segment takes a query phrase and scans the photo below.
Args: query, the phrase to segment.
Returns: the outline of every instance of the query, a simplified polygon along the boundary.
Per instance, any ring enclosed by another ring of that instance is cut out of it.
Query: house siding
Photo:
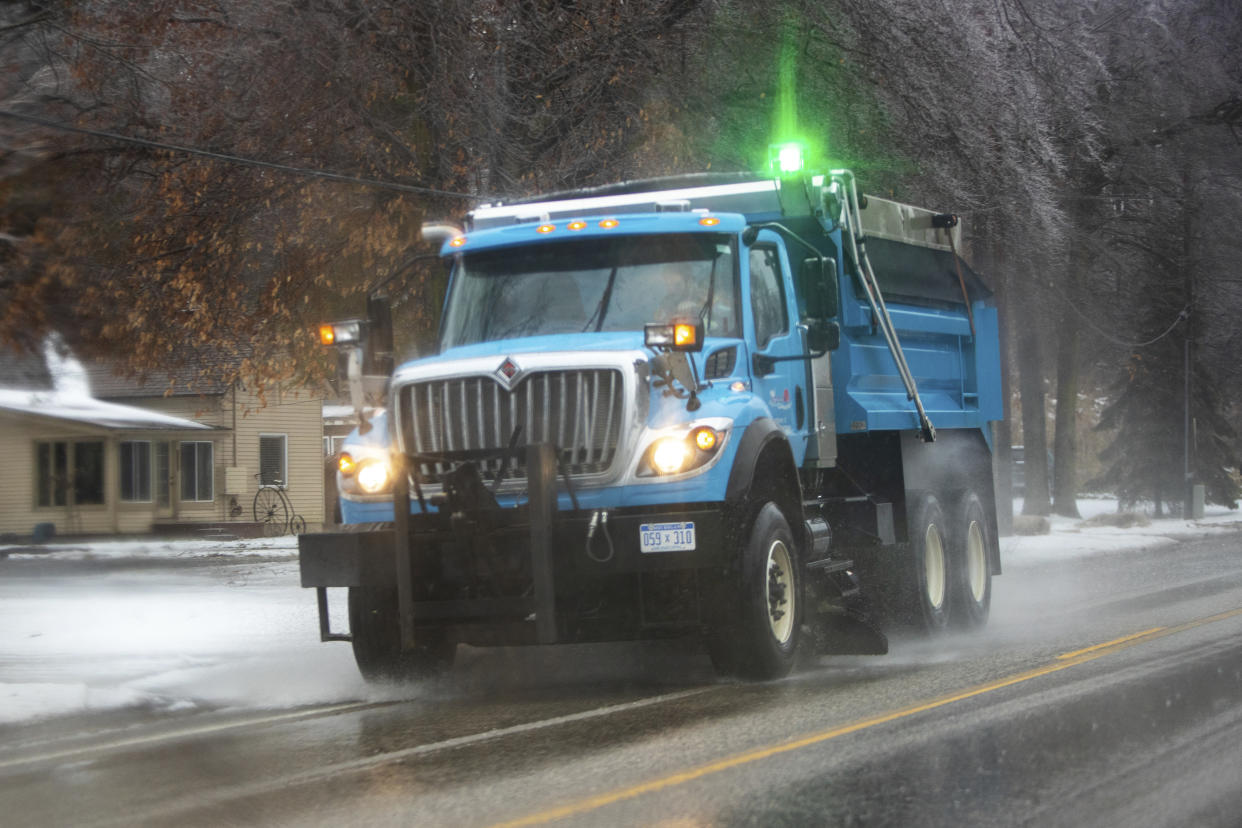
[[[217,396],[126,397],[124,403],[196,421],[223,430],[184,437],[185,441],[209,441],[213,442],[213,498],[212,502],[181,501],[179,492],[180,452],[174,444],[172,455],[174,490],[171,518],[172,522],[253,523],[253,502],[258,489],[260,434],[286,434],[286,464],[288,481],[284,489],[294,513],[303,517],[308,528],[321,527],[324,519],[322,398],[304,391],[271,390],[262,398],[240,387],[236,391]],[[227,492],[230,467],[238,469],[244,485],[238,492]]]
[[[323,482],[323,398],[311,396],[305,391],[267,394],[266,405],[251,393],[239,391],[237,396],[238,408],[237,422],[233,432],[236,443],[236,465],[245,469],[245,478],[248,486],[245,497],[239,499],[244,508],[244,520],[253,520],[252,507],[254,497],[259,487],[258,480],[261,435],[286,434],[286,460],[287,480],[285,490],[295,514],[301,515],[310,529],[318,528],[324,523]]]

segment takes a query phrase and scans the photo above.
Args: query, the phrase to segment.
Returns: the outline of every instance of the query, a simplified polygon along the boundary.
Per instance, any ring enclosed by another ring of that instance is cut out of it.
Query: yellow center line
[[[1242,615],[1242,607],[1172,627],[1158,627],[1083,649],[1059,655],[1054,662],[936,699],[882,714],[776,745],[755,749],[646,782],[604,793],[517,819],[496,824],[493,828],[517,828],[547,823],[598,809],[611,804],[667,789],[723,771],[828,741],[832,739],[911,716],[1067,669],[1137,645],[1191,629]]]
[[[1144,631],[1078,650],[1058,655],[1057,658],[1062,660],[1076,657],[1083,654],[1112,647],[1120,644],[1149,636],[1166,629],[1166,627],[1156,627]]]

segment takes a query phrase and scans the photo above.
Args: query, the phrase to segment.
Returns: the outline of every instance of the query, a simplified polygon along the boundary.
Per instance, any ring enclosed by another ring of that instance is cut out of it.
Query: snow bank
[[[1181,541],[1242,530],[1242,511],[1209,506],[1202,520],[1164,519],[1151,519],[1148,525],[1125,527],[1086,524],[1092,517],[1118,512],[1118,503],[1114,498],[1080,499],[1078,504],[1082,520],[1055,516],[1050,517],[1051,533],[1040,536],[1014,536],[1000,539],[1003,565],[1065,560],[1081,557],[1170,544]],[[1014,513],[1019,514],[1022,508],[1022,500],[1015,500]]]

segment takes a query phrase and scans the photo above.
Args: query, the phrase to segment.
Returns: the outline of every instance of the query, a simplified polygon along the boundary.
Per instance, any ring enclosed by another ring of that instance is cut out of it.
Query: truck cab
[[[453,263],[436,354],[398,366],[386,383],[386,411],[369,419],[347,440],[338,479],[345,530],[300,538],[303,585],[318,588],[323,637],[350,639],[363,674],[373,677],[420,674],[447,664],[456,644],[556,643],[699,635],[722,672],[765,678],[787,673],[823,599],[836,608],[827,628],[863,624],[870,652],[886,647],[860,596],[858,571],[871,570],[877,596],[890,593],[892,616],[913,601],[931,627],[945,626],[952,601],[963,601],[962,617],[986,617],[991,575],[998,571],[987,421],[999,418],[997,330],[985,287],[957,258],[953,224],[927,211],[856,195],[851,177],[836,175],[785,180],[743,177],[644,182],[477,208],[462,229],[442,234],[441,254]],[[349,588],[351,632],[331,633],[326,616],[327,587]],[[949,541],[969,511],[977,538]],[[884,285],[871,266],[867,242],[884,256]],[[956,454],[957,471],[934,469]],[[929,451],[939,426],[944,452]]]

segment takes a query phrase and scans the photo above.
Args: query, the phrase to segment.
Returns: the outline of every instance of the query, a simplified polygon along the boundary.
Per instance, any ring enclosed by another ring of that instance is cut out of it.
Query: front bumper
[[[555,575],[589,577],[615,573],[726,566],[732,564],[726,551],[734,547],[725,504],[692,504],[676,509],[642,507],[597,511],[608,515],[605,523],[598,524],[588,549],[587,535],[595,510],[557,512],[550,531],[549,556]],[[481,513],[459,520],[436,514],[410,516],[411,551],[414,572],[437,570],[460,574],[469,555],[483,545],[514,558],[530,556],[529,521],[524,508]],[[396,586],[396,538],[392,523],[354,524],[348,530],[305,534],[298,537],[302,587]],[[694,550],[641,552],[639,527],[644,524],[694,522],[696,541]]]
[[[409,561],[412,627],[447,627],[457,640],[478,644],[541,644],[635,639],[680,634],[700,629],[722,573],[734,566],[736,544],[729,511],[721,504],[691,504],[658,510],[647,507],[608,510],[606,523],[595,510],[555,512],[546,532],[534,531],[526,508],[491,510],[456,515],[420,514],[410,518]],[[352,530],[299,536],[301,583],[319,593],[321,633],[325,640],[341,637],[328,633],[326,587],[358,587],[400,590],[397,539],[392,523]],[[645,523],[695,523],[695,549],[643,553],[639,527]],[[594,517],[597,528],[588,546],[587,536]]]

